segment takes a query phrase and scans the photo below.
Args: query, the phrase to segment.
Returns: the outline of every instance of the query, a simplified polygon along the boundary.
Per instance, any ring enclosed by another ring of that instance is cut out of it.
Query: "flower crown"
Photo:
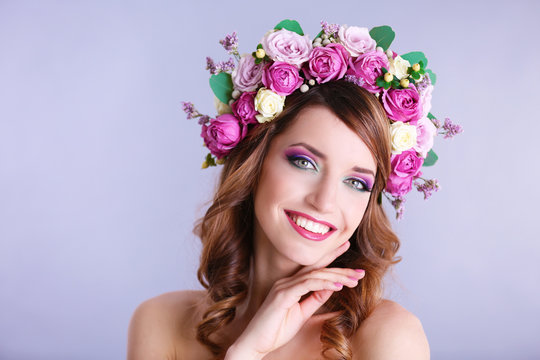
[[[283,109],[286,96],[297,90],[307,92],[311,86],[342,79],[362,87],[378,98],[388,117],[392,144],[391,171],[384,193],[396,210],[396,216],[399,220],[403,216],[405,196],[414,186],[427,199],[441,187],[436,179],[424,179],[420,170],[421,166],[431,166],[439,159],[432,149],[435,136],[441,134],[448,139],[463,131],[461,126],[453,124],[447,117],[443,124],[430,112],[433,87],[436,82],[436,75],[426,67],[428,62],[423,52],[411,52],[400,55],[389,49],[396,33],[388,26],[379,26],[370,30],[361,27],[333,24],[321,21],[322,29],[313,41],[304,33],[298,22],[293,20],[283,20],[264,36],[253,53],[240,55],[238,51],[238,39],[235,31],[219,42],[235,59],[217,63],[207,56],[207,69],[211,72],[210,85],[215,95],[215,103],[218,115],[214,118],[199,113],[189,101],[181,103],[188,119],[199,118],[205,145],[210,151],[203,163],[203,168],[223,163],[229,153],[246,135],[249,130],[259,124],[273,120]]]

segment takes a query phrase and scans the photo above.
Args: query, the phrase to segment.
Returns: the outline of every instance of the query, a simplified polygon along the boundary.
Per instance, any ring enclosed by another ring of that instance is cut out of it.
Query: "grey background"
[[[215,113],[204,58],[209,55],[220,61],[229,58],[217,41],[234,29],[239,33],[241,51],[250,53],[266,31],[285,18],[297,19],[311,37],[319,31],[319,20],[368,27],[390,24],[397,34],[392,48],[399,53],[422,49],[438,77],[432,112],[442,118],[448,116],[465,127],[465,133],[451,141],[437,139],[435,147],[441,162],[424,172],[439,179],[444,188],[426,203],[418,192],[410,193],[404,220],[394,226],[402,241],[402,261],[388,278],[387,296],[401,303],[422,319],[434,359],[540,359],[540,261],[540,243],[537,229],[538,189],[538,87],[540,56],[538,17],[540,9],[539,1],[335,1],[261,1],[209,2],[157,1],[0,1],[0,359],[116,359],[125,357],[127,327],[132,312],[141,301],[164,292],[199,287],[195,277],[200,243],[191,232],[194,220],[200,216],[213,189],[217,170],[199,170],[204,153],[196,121],[186,121],[179,101],[192,100],[202,112]]]

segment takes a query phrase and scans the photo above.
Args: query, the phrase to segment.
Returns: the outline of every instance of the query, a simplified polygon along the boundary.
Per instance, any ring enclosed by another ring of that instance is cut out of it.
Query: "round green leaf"
[[[299,24],[296,20],[292,20],[286,19],[277,24],[274,29],[279,30],[281,29],[285,29],[296,33],[302,36],[304,35],[304,33],[300,25]]]
[[[381,47],[386,51],[390,46],[395,37],[395,33],[390,26],[385,25],[383,26],[375,27],[371,29],[369,33],[371,37],[376,41],[377,45]]]
[[[408,61],[412,65],[421,61],[423,62],[424,67],[427,66],[428,61],[423,52],[417,51],[413,52],[410,52],[400,56],[402,58]]]
[[[437,77],[435,73],[433,73],[431,69],[427,69],[426,71],[429,75],[432,85],[435,85],[436,83]]]
[[[428,152],[426,159],[424,161],[423,166],[431,166],[435,164],[438,159],[438,157],[432,149]]]
[[[212,75],[209,80],[210,85],[216,97],[223,103],[228,104],[230,99],[232,98],[233,85],[231,75],[227,73],[222,72],[216,75]]]

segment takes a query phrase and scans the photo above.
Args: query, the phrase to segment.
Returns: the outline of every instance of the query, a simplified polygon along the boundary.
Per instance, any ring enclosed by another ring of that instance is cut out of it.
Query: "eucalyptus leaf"
[[[304,33],[300,25],[299,24],[296,20],[292,20],[286,19],[277,24],[274,29],[279,30],[281,29],[285,29],[296,33],[302,36],[304,35]]]
[[[427,69],[426,71],[429,75],[432,85],[435,85],[436,83],[437,77],[435,73],[433,73],[431,69]]]
[[[232,98],[233,85],[231,75],[224,72],[222,72],[216,75],[212,75],[209,80],[210,85],[216,97],[223,103],[228,104],[230,99]]]
[[[408,61],[411,65],[422,62],[424,66],[420,66],[423,67],[427,66],[428,61],[423,52],[417,51],[413,52],[410,52],[400,56],[402,58]]]
[[[381,47],[386,51],[390,46],[395,37],[395,33],[390,26],[385,25],[383,26],[375,27],[371,29],[369,33],[371,37],[376,41],[377,45]]]
[[[437,162],[438,158],[438,157],[435,152],[431,149],[428,153],[426,158],[424,161],[423,166],[432,166]]]

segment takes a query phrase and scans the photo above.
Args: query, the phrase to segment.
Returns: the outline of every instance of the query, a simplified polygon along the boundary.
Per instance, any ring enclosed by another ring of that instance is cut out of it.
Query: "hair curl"
[[[263,162],[273,138],[287,129],[302,109],[311,105],[322,105],[334,112],[349,128],[359,135],[369,149],[377,164],[377,171],[371,196],[361,223],[350,238],[351,247],[329,266],[334,267],[361,268],[366,270],[366,275],[356,288],[343,288],[339,295],[334,294],[324,305],[324,311],[338,313],[324,323],[320,338],[323,345],[323,356],[327,357],[330,353],[337,354],[339,359],[353,359],[349,340],[382,297],[383,276],[391,265],[401,261],[395,255],[400,245],[399,240],[392,230],[381,203],[381,194],[391,170],[390,163],[391,147],[386,113],[374,95],[355,85],[344,81],[335,81],[313,87],[306,93],[296,92],[287,97],[284,111],[273,121],[259,125],[249,131],[247,136],[229,155],[224,165],[213,201],[203,218],[196,225],[194,231],[201,239],[203,246],[198,276],[200,283],[205,287],[212,302],[197,327],[197,339],[211,350],[214,355],[222,357],[226,349],[210,337],[214,332],[234,319],[237,307],[247,298],[250,263],[253,248],[252,238],[254,222],[253,195],[257,186]]]

